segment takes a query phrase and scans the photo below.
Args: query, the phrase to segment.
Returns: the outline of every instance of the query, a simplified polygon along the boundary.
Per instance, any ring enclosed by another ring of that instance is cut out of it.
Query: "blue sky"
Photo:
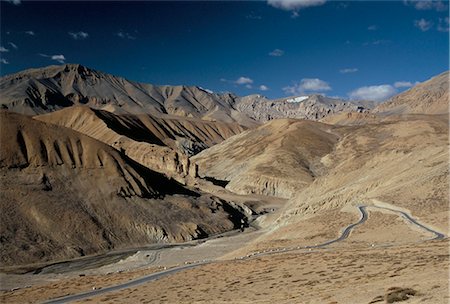
[[[14,0],[1,2],[1,76],[29,68],[65,63],[77,63],[132,80],[156,84],[172,84],[197,85],[217,92],[230,91],[239,95],[260,94],[273,98],[311,93],[319,93],[347,98],[382,100],[409,87],[418,81],[423,81],[448,69],[449,58],[448,1],[355,1],[295,0],[283,1],[277,0],[242,2],[231,1],[137,2],[35,2]]]

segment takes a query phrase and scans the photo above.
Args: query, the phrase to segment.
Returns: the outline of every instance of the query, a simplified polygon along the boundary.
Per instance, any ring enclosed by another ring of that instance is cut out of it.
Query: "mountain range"
[[[274,228],[294,223],[314,213],[374,199],[393,201],[420,214],[446,211],[448,160],[448,71],[380,104],[369,101],[347,101],[319,95],[295,96],[273,100],[257,95],[239,97],[231,93],[215,93],[198,87],[176,86],[158,86],[133,82],[76,64],[67,64],[23,71],[0,78],[0,140],[1,205],[0,234],[2,265],[19,265],[65,259],[158,242],[178,242],[210,236],[247,225],[257,213],[250,204],[235,201],[230,193],[247,196],[262,195],[287,199]]]
[[[26,114],[40,114],[50,112],[74,105],[85,105],[96,109],[100,109],[119,114],[140,114],[145,113],[153,115],[167,114],[172,116],[198,118],[211,121],[220,121],[228,123],[236,122],[245,127],[252,127],[261,122],[279,118],[294,118],[318,120],[334,113],[351,111],[366,112],[374,106],[374,102],[364,101],[347,101],[318,95],[296,96],[274,100],[270,100],[260,95],[251,95],[243,97],[239,97],[231,93],[214,93],[201,87],[191,86],[159,86],[135,82],[91,69],[78,64],[68,64],[37,69],[32,69],[0,78],[0,94],[1,106],[15,112]]]

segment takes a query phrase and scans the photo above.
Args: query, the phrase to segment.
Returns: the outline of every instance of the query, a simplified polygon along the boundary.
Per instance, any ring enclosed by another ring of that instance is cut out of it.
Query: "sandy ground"
[[[347,225],[358,220],[358,213],[335,210],[326,211],[300,222],[297,226],[288,226],[275,234],[260,230],[212,240],[195,247],[180,249],[165,249],[158,252],[157,257],[149,256],[148,252],[142,251],[116,264],[102,267],[97,273],[93,270],[80,277],[78,272],[61,275],[34,275],[32,287],[11,291],[1,291],[1,303],[34,303],[61,296],[113,285],[189,261],[218,258],[217,262],[177,273],[159,280],[116,292],[81,301],[93,303],[241,303],[267,303],[275,301],[279,303],[368,303],[379,298],[381,304],[387,302],[389,290],[395,287],[412,289],[414,294],[406,303],[448,303],[449,255],[449,240],[426,241],[431,235],[413,227],[396,215],[369,208],[369,219],[353,231],[348,239],[325,248],[308,251],[303,249],[287,253],[281,253],[241,260],[233,258],[265,248],[284,248],[292,246],[311,245],[337,237],[340,230]],[[7,276],[9,284],[25,280],[26,276]],[[145,264],[146,259],[151,262]]]
[[[448,303],[447,271],[448,259],[448,241],[424,244],[412,244],[395,247],[369,249],[365,248],[322,250],[311,252],[287,253],[241,261],[225,261],[182,272],[145,285],[98,297],[80,302],[96,302],[121,303],[126,302],[155,303],[269,303],[275,301],[282,303],[368,303],[379,296],[384,296],[390,287],[413,288],[417,294],[406,303]]]

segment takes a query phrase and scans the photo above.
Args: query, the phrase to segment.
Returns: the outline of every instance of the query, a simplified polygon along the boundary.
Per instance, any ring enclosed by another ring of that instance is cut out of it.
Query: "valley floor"
[[[154,281],[79,301],[85,303],[249,303],[343,303],[391,303],[395,300],[403,299],[405,303],[449,303],[448,281],[449,277],[449,242],[447,238],[440,240],[428,240],[434,236],[425,230],[417,228],[397,214],[383,211],[373,207],[368,208],[368,219],[352,231],[348,239],[322,248],[305,249],[283,252],[284,247],[315,245],[337,237],[345,226],[358,221],[357,209],[347,207],[342,210],[322,211],[315,216],[278,230],[275,235],[263,229],[211,240],[194,247],[163,249],[156,251],[141,251],[120,262],[95,269],[61,274],[22,275],[2,275],[2,285],[7,280],[10,287],[26,283],[33,286],[12,291],[2,291],[0,302],[11,303],[41,302],[51,299],[115,285],[165,269],[204,259],[215,260],[215,262],[178,272]],[[436,214],[431,218],[425,218],[426,222],[445,222],[446,214]],[[239,259],[251,252],[276,251],[272,254]],[[439,231],[447,231],[446,227],[440,227]]]

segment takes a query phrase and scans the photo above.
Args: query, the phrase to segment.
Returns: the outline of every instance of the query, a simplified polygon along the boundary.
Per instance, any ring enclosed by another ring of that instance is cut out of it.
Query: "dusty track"
[[[352,230],[359,225],[363,224],[367,220],[368,216],[367,207],[383,209],[397,213],[411,223],[428,232],[435,234],[435,237],[429,240],[440,240],[446,238],[445,235],[430,228],[421,223],[405,212],[384,207],[360,205],[357,207],[360,213],[360,220],[345,227],[338,238],[315,245],[299,247],[278,249],[252,253],[239,259],[247,259],[260,256],[264,256],[281,253],[299,250],[307,250],[323,248],[334,243],[340,242],[348,238]],[[177,267],[167,270],[149,275],[121,284],[87,292],[68,296],[48,301],[44,303],[66,303],[83,299],[89,298],[103,294],[116,291],[156,280],[161,278],[181,271],[208,264],[214,263],[217,261],[208,261],[198,262]]]

